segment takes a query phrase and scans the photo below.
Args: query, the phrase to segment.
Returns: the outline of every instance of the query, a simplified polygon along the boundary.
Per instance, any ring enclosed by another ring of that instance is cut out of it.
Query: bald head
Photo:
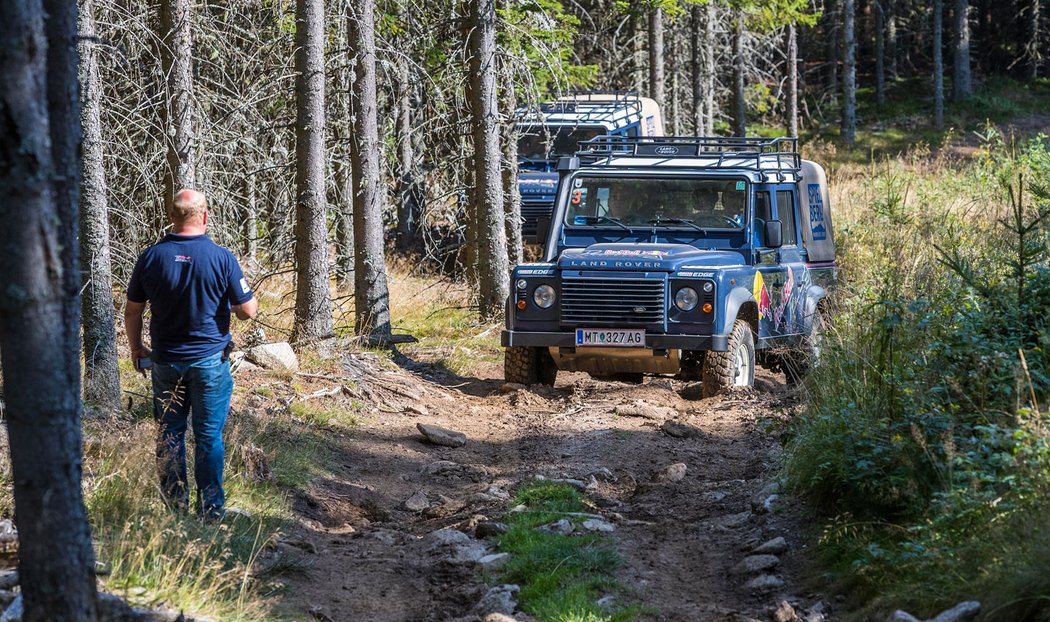
[[[206,224],[207,202],[203,194],[195,190],[189,189],[181,189],[175,195],[168,216],[174,225],[202,225]]]

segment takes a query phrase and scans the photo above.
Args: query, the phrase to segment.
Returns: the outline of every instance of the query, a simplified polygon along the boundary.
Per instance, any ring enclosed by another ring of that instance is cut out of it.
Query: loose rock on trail
[[[332,474],[318,479],[295,503],[303,524],[278,545],[284,571],[272,575],[284,585],[277,612],[299,620],[478,620],[494,612],[520,620],[531,619],[517,607],[517,587],[483,582],[507,561],[485,536],[501,533],[515,487],[538,478],[565,482],[580,489],[595,514],[575,527],[611,538],[624,562],[616,577],[648,611],[644,620],[771,620],[783,601],[804,621],[832,619],[822,595],[804,592],[798,583],[805,554],[800,511],[770,485],[780,447],[772,431],[794,408],[795,399],[781,377],[766,374],[758,379],[759,389],[701,400],[699,386],[653,377],[640,384],[600,381],[583,374],[561,374],[556,388],[506,386],[496,365],[484,366],[478,378],[463,378],[402,356],[397,368],[368,353],[355,353],[344,359],[345,372],[326,379],[361,398],[371,412],[361,427],[335,434]],[[318,375],[319,391],[327,380]]]

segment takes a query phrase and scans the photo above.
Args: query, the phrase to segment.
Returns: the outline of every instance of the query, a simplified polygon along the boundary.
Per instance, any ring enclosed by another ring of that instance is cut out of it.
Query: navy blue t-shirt
[[[231,339],[229,332],[231,305],[240,305],[252,299],[252,292],[232,251],[215,244],[206,234],[191,236],[168,234],[161,241],[145,250],[139,258],[130,279],[127,295],[129,301],[152,304],[150,330],[153,359],[164,362],[194,361],[222,351]]]

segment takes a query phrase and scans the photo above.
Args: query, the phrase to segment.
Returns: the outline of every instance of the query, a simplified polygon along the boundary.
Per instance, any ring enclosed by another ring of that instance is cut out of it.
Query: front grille
[[[665,317],[665,284],[663,280],[641,279],[566,278],[562,282],[561,319],[563,324],[628,326],[662,324]]]
[[[536,236],[537,230],[537,221],[542,216],[551,216],[553,211],[553,201],[546,200],[542,201],[523,200],[521,205],[522,221],[522,235],[526,237]]]

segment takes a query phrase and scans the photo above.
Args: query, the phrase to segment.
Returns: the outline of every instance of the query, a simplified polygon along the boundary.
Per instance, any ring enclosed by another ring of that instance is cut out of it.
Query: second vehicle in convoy
[[[580,92],[563,97],[553,102],[541,104],[536,108],[521,107],[517,112],[519,183],[522,205],[522,233],[527,243],[543,243],[536,238],[536,228],[539,217],[550,217],[554,207],[558,175],[555,168],[558,157],[574,155],[579,142],[603,135],[632,137],[641,136],[657,136],[663,134],[663,123],[658,105],[654,100],[640,97],[634,92],[603,91],[599,92]]]
[[[508,382],[553,384],[559,370],[582,371],[595,375],[640,378],[641,374],[675,374],[702,381],[704,395],[714,395],[732,386],[753,386],[756,362],[798,377],[819,357],[822,304],[835,281],[836,269],[826,174],[818,164],[800,159],[796,139],[640,137],[602,136],[583,142],[577,155],[560,159],[554,217],[538,220],[538,236],[545,244],[542,262],[517,265],[513,270],[506,329],[502,333]]]

